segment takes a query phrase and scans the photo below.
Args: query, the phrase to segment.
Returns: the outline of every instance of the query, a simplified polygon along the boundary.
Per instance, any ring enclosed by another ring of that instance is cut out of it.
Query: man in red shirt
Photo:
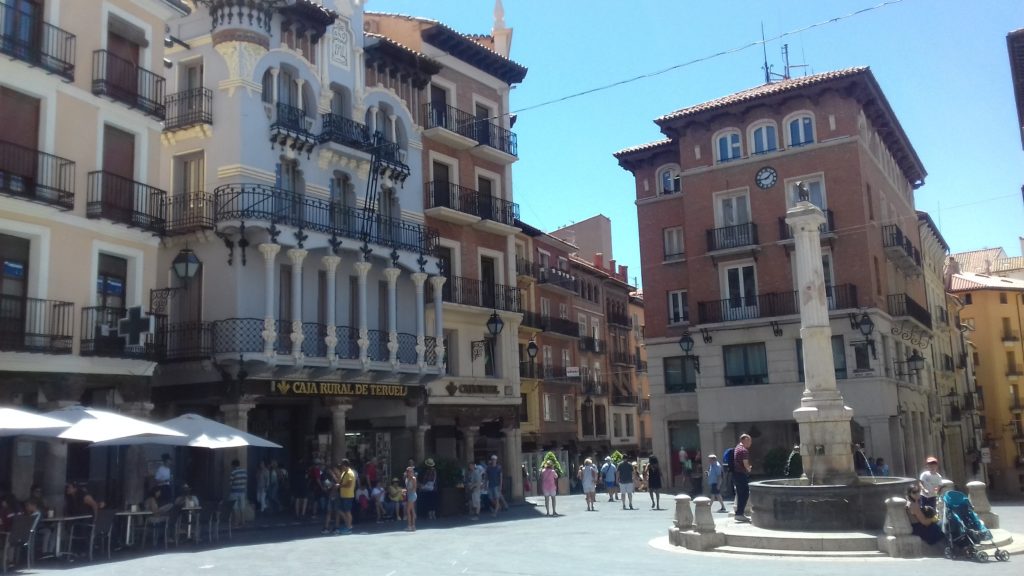
[[[749,496],[749,477],[752,467],[749,451],[752,441],[750,435],[742,434],[737,445],[734,449],[732,462],[733,480],[736,496],[736,503],[735,520],[739,522],[749,522],[750,520],[745,514],[745,509]]]

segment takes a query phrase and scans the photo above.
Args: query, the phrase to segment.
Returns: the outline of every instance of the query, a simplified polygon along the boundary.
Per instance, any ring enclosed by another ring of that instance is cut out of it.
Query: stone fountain
[[[851,434],[852,409],[845,404],[836,382],[819,231],[826,219],[820,208],[803,199],[787,211],[786,222],[793,230],[800,309],[805,385],[800,404],[793,414],[799,426],[800,450],[804,471],[803,478],[761,481],[749,484],[753,524],[760,528],[795,531],[882,530],[886,511],[884,501],[890,497],[902,497],[915,480],[910,478],[858,478],[854,468]]]

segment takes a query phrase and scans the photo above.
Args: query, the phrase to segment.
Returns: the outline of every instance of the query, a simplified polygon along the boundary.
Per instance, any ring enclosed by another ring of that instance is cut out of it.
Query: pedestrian
[[[349,459],[342,459],[340,467],[340,475],[338,481],[338,490],[340,498],[339,503],[339,507],[341,519],[344,523],[344,527],[339,526],[337,530],[337,534],[342,535],[352,534],[352,512],[355,499],[356,481],[356,475],[350,464]]]
[[[617,481],[619,488],[622,505],[622,509],[625,510],[627,505],[627,497],[629,510],[636,510],[633,506],[633,466],[628,457],[624,457],[617,466]]]
[[[546,516],[558,516],[556,509],[557,478],[557,474],[551,461],[544,461],[540,476],[540,482],[545,504]]]
[[[600,470],[601,478],[607,492],[609,503],[617,499],[616,467],[612,460],[611,456],[606,456]]]
[[[307,486],[307,491],[311,504],[311,518],[316,519],[319,511],[326,507],[326,493],[322,487],[323,462],[315,451],[312,465],[308,468],[305,475]]]
[[[384,506],[385,491],[380,480],[377,480],[370,493],[370,497],[374,505],[376,516],[376,523],[381,524],[386,514]]]
[[[712,500],[712,503],[716,501],[720,503],[720,507],[718,512],[727,512],[721,493],[721,488],[723,476],[723,468],[714,453],[707,456],[709,462],[704,474],[708,481]]]
[[[521,465],[521,471],[523,486],[524,494],[529,494],[532,490],[530,475],[528,471],[525,463]]]
[[[369,460],[363,468],[363,473],[366,478],[367,486],[374,487],[378,484],[378,464],[376,456],[369,458]]]
[[[943,476],[939,472],[939,462],[937,458],[929,455],[926,459],[926,467],[919,477],[919,481],[921,489],[921,495],[920,502],[921,506],[928,506],[936,508],[937,498],[941,490]]]
[[[321,490],[325,493],[324,520],[321,534],[326,535],[333,533],[341,528],[340,499],[339,491],[337,488],[340,478],[340,469],[338,465],[331,467],[325,467],[321,473]]]
[[[578,475],[585,497],[588,511],[596,511],[596,488],[598,480],[598,470],[590,458],[586,458],[583,465],[580,469]]]
[[[162,506],[173,502],[173,496],[172,492],[173,482],[173,477],[171,468],[172,460],[168,452],[161,455],[161,462],[154,474],[154,484],[161,489],[160,494],[160,500],[159,504]]]
[[[245,521],[245,517],[247,502],[247,497],[248,477],[246,469],[242,468],[239,459],[233,459],[231,463],[232,469],[229,475],[230,497],[234,502],[234,512],[233,519],[234,527],[240,527]]]
[[[733,452],[733,480],[736,497],[736,503],[735,520],[739,522],[749,522],[750,520],[745,514],[746,505],[749,498],[749,477],[752,467],[749,450],[752,440],[750,435],[745,433],[740,436],[739,441]]]
[[[402,512],[404,505],[404,489],[401,488],[399,478],[393,477],[387,491],[387,510],[394,515],[395,521],[402,521]]]
[[[499,464],[497,455],[491,455],[486,471],[488,494],[492,510],[492,518],[496,516],[504,501],[503,494],[503,473],[501,465]],[[507,510],[507,503],[505,503],[505,507]]]
[[[875,470],[877,475],[883,477],[888,477],[890,473],[889,465],[885,463],[883,458],[880,457],[875,460]]]
[[[416,530],[416,511],[417,489],[417,481],[414,467],[410,466],[406,468],[405,479],[406,510],[407,526],[406,531],[412,532]]]
[[[431,458],[427,458],[424,463],[426,468],[421,474],[418,482],[421,499],[420,504],[423,509],[427,512],[428,519],[433,520],[436,518],[437,498],[437,471],[435,467],[435,461]]]
[[[300,519],[306,516],[308,504],[308,487],[306,479],[306,470],[304,461],[300,460],[295,463],[293,470],[288,476],[290,479],[290,490],[294,498],[294,508],[295,516]]]
[[[260,462],[257,480],[257,491],[256,495],[258,512],[262,513],[266,511],[268,506],[268,494],[270,479],[270,472],[268,463],[264,460]]]
[[[662,486],[661,470],[657,456],[651,456],[647,464],[644,468],[644,479],[651,501],[652,509],[660,510],[660,494],[659,492]]]
[[[483,484],[483,474],[480,469],[474,462],[470,461],[467,465],[467,469],[465,475],[466,479],[465,486],[466,490],[469,495],[469,505],[472,520],[478,520],[481,506],[481,492]]]

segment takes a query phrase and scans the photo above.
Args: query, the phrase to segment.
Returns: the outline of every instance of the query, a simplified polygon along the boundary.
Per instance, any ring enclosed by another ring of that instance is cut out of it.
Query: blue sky
[[[1005,34],[1024,25],[1024,3],[1019,0],[907,0],[768,43],[767,52],[775,71],[782,72],[781,46],[788,42],[791,64],[808,64],[792,74],[814,73],[860,65],[870,66],[929,174],[916,194],[916,208],[930,212],[954,252],[1001,246],[1011,255],[1019,255],[1024,226],[1021,186],[1024,182],[1024,160],[1014,104]],[[513,111],[745,45],[760,39],[762,21],[767,39],[878,4],[883,0],[740,0],[701,2],[683,0],[504,0],[506,25],[514,29],[511,58],[529,68],[525,81],[511,93]],[[757,47],[713,58],[657,76],[520,113],[516,125],[520,158],[513,168],[514,194],[524,220],[546,231],[602,213],[613,220],[614,257],[639,276],[640,262],[632,177],[611,156],[617,149],[662,138],[652,120],[665,113],[763,83],[763,51]],[[463,33],[490,33],[494,0],[369,0],[367,10],[403,13],[437,19]]]

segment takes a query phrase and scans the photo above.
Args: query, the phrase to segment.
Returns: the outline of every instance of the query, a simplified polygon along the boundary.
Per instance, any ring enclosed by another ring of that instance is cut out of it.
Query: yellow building
[[[968,337],[973,347],[973,363],[977,382],[983,432],[983,453],[991,489],[1003,494],[1018,495],[1024,490],[1024,424],[1021,419],[1024,408],[1020,395],[1024,382],[1024,344],[1021,337],[1024,320],[1024,280],[965,272],[952,275],[949,290],[963,302],[961,321],[969,328]]]

